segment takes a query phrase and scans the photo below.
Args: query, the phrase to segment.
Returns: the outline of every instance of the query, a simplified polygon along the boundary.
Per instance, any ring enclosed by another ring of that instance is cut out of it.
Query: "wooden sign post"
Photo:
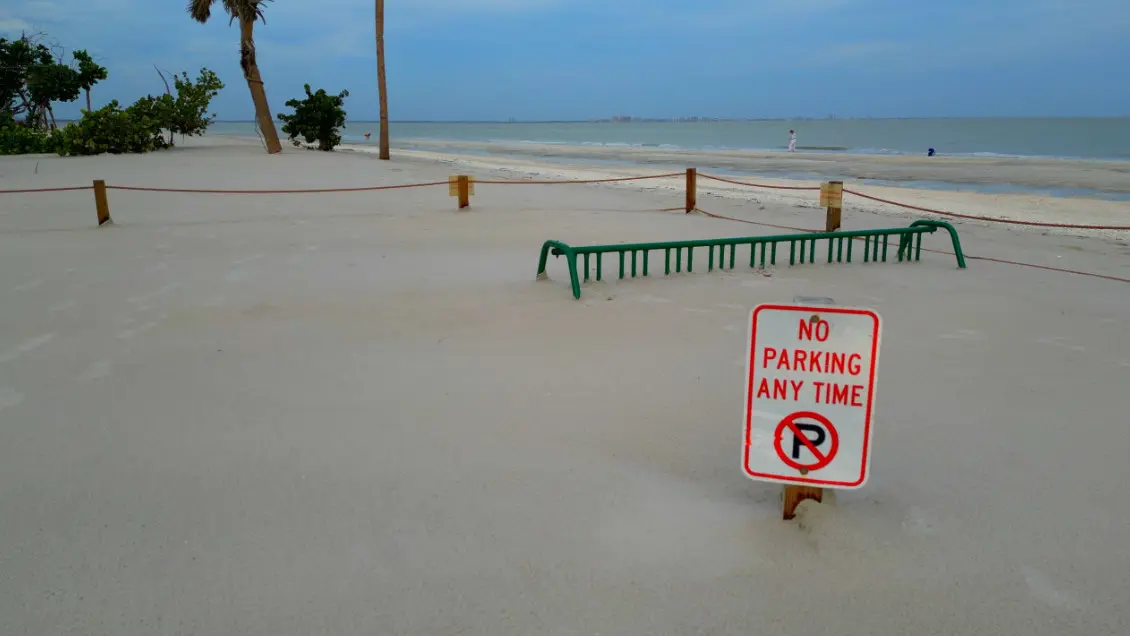
[[[832,232],[841,228],[841,215],[842,207],[843,185],[842,181],[831,181],[821,185],[820,200],[820,206],[826,208],[826,232]]]
[[[98,227],[112,221],[109,210],[108,204],[107,189],[104,180],[93,180],[93,188],[97,215]]]
[[[474,194],[474,181],[472,177],[465,175],[449,176],[449,196],[458,197],[458,206],[460,210],[469,207],[470,203],[470,196]]]
[[[690,213],[696,209],[697,205],[696,197],[697,197],[697,168],[688,168],[686,171],[686,191],[685,212]]]

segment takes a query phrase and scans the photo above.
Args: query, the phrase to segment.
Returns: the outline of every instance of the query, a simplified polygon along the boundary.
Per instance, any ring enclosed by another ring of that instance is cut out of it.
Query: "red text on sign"
[[[865,387],[861,385],[847,385],[829,382],[813,381],[816,403],[860,407],[864,406],[863,400]]]
[[[814,335],[819,343],[828,340],[830,329],[829,323],[825,320],[818,319],[813,321],[803,319],[799,321],[798,340],[812,340]]]
[[[772,363],[775,369],[780,370],[849,375],[855,376],[861,373],[862,356],[857,353],[848,354],[839,352],[830,352],[801,349],[792,350],[786,349],[779,350],[767,346],[763,351],[763,359],[762,368],[769,368]]]
[[[757,398],[762,398],[778,400],[786,400],[799,401],[799,393],[804,383],[803,381],[794,380],[774,379],[771,385],[768,379],[762,378],[757,391]]]

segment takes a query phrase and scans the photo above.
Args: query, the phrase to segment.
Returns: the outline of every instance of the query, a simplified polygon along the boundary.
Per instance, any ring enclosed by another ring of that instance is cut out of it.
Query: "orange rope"
[[[1051,223],[982,217],[944,211],[906,204],[869,195],[844,188],[844,193],[855,195],[865,199],[923,212],[957,218],[1018,225],[1026,226],[1075,229],[1104,230],[1124,231],[1130,230],[1130,226],[1081,225],[1073,224]]]
[[[0,194],[32,193],[49,192],[75,191],[88,190],[93,189],[93,186],[78,186],[74,187],[41,188],[27,189],[18,189],[0,190]]]
[[[585,184],[619,182],[623,182],[667,178],[682,176],[686,173],[679,172],[656,175],[629,177],[579,180],[543,180],[533,181],[511,180],[475,180],[474,183],[479,184],[504,185],[552,185],[575,184]]]
[[[424,183],[342,188],[287,189],[279,190],[236,190],[165,188],[125,186],[118,186],[106,185],[107,189],[130,191],[178,193],[220,194],[301,194],[324,193],[353,192],[399,189],[448,185],[448,181]]]
[[[738,185],[750,187],[771,189],[786,190],[811,191],[818,191],[822,188],[818,186],[785,186],[761,184],[750,183],[733,180],[715,176],[699,172],[698,176],[711,180]]]
[[[1097,278],[1117,282],[1130,283],[1130,278],[1126,278],[1077,270],[1035,264],[1018,261],[988,257],[974,256],[966,254],[966,259],[993,262],[1084,276]],[[696,208],[696,211],[713,218],[789,230],[808,233],[819,233],[823,231],[777,225],[726,216],[712,213]],[[927,252],[952,256],[954,252],[925,248],[921,249]]]

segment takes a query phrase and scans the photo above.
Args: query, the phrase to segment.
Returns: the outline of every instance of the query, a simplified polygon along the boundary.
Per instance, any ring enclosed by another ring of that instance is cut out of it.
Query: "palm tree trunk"
[[[90,89],[86,87],[85,92],[87,111],[91,111],[91,98]]]
[[[379,108],[379,159],[386,160],[390,159],[388,110],[384,46],[384,0],[375,0],[376,57],[377,61]]]
[[[246,20],[239,18],[241,38],[241,64],[251,95],[254,104],[257,122],[266,142],[268,154],[275,154],[281,152],[281,145],[271,113],[265,90],[256,61],[253,33],[254,20]]]

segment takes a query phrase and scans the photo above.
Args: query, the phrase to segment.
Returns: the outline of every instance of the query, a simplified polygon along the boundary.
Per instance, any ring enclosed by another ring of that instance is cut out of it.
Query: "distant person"
[[[931,148],[928,149],[928,157],[934,157],[936,154],[935,149],[931,147]]]
[[[367,142],[370,138],[371,134],[370,132],[365,132],[363,136]]]
[[[796,144],[797,140],[795,131],[790,129],[790,138],[788,146],[788,152],[796,152]]]

